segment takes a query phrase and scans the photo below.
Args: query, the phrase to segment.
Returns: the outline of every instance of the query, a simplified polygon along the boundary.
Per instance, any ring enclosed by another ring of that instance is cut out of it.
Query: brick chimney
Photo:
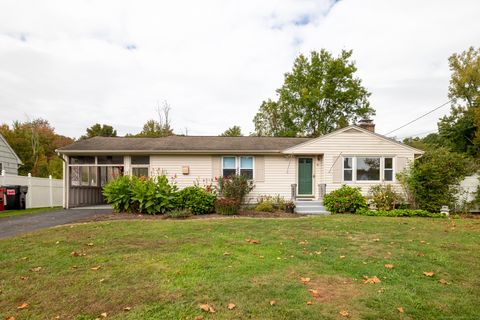
[[[373,120],[367,119],[363,119],[359,121],[357,125],[358,126],[369,131],[374,132],[375,132],[375,123],[374,125]]]

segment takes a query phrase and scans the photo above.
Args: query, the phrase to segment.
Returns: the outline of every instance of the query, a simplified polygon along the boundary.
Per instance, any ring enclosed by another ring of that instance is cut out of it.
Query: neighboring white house
[[[18,168],[22,163],[20,159],[15,152],[10,146],[4,137],[0,133],[0,174],[3,169],[6,174],[18,175]]]
[[[225,137],[173,136],[162,138],[97,137],[76,142],[57,151],[62,155],[65,162],[64,171],[65,208],[103,203],[101,188],[105,183],[121,174],[150,176],[164,174],[175,181],[180,188],[196,183],[203,184],[214,182],[216,178],[233,174],[245,174],[254,181],[255,187],[250,196],[251,200],[261,195],[279,195],[288,199],[321,199],[325,193],[333,190],[344,184],[359,186],[365,195],[373,184],[388,183],[400,189],[400,185],[396,180],[396,173],[401,171],[424,152],[375,133],[373,123],[367,122],[361,126],[352,125],[329,134],[316,138],[248,137]]]

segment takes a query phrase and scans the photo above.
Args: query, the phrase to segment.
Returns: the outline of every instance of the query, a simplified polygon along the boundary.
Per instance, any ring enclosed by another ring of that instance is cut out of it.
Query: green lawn
[[[106,312],[109,319],[195,319],[196,315],[208,319],[345,319],[339,312],[347,311],[350,319],[478,319],[480,296],[480,220],[458,220],[419,218],[396,218],[337,215],[338,216],[291,219],[242,219],[126,221],[114,221],[59,227],[16,238],[0,240],[0,311],[2,319],[11,316],[21,319],[94,319]],[[216,309],[215,314],[201,311],[199,304],[207,304]],[[364,276],[380,278],[380,283],[364,284]],[[229,302],[237,306],[232,310],[226,309]],[[246,239],[258,240],[259,244],[249,243]],[[23,302],[29,305],[23,309],[17,309]],[[422,272],[434,272],[430,278]],[[386,268],[384,264],[393,264],[393,269]],[[303,284],[301,277],[311,279]],[[74,250],[81,256],[72,256]],[[403,314],[396,308],[403,308]]]
[[[44,207],[46,208],[33,208],[22,210],[10,210],[0,211],[0,218],[16,216],[24,215],[29,214],[41,213],[46,212],[50,212],[62,209],[62,207],[52,207],[54,208],[48,207]]]

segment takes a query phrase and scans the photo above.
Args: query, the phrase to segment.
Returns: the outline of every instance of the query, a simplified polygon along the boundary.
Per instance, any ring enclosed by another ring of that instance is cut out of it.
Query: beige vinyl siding
[[[316,185],[323,183],[327,185],[327,193],[338,188],[343,184],[346,184],[360,187],[364,195],[368,194],[368,189],[372,186],[378,184],[378,182],[367,182],[363,181],[351,182],[343,182],[342,162],[344,156],[382,156],[394,158],[394,174],[398,173],[399,169],[403,169],[406,165],[414,160],[414,154],[412,150],[397,143],[388,141],[377,136],[354,129],[349,130],[328,136],[327,137],[309,142],[289,150],[293,154],[299,155],[312,154],[323,154],[323,161],[321,161],[322,173],[317,172],[315,180]],[[392,182],[385,182],[393,185],[398,191],[402,190],[400,184],[395,180]],[[321,166],[317,162],[317,169]]]
[[[296,183],[296,164],[294,156],[291,158],[284,155],[272,156],[274,155],[264,155],[264,181],[255,181],[255,187],[246,201],[252,204],[256,202],[257,198],[262,195],[279,195],[287,200],[289,200],[291,196],[291,184]]]
[[[212,156],[208,155],[152,155],[150,158],[150,167],[151,175],[165,174],[170,179],[175,176],[176,176],[175,180],[179,188],[183,188],[187,186],[190,186],[197,182],[202,186],[211,182],[213,177],[212,170]],[[189,166],[189,174],[187,175],[182,174],[182,166]]]

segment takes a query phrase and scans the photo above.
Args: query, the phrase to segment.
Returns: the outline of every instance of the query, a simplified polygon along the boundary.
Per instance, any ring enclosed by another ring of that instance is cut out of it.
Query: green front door
[[[298,158],[298,195],[313,195],[312,189],[313,181],[313,165],[312,167],[313,159],[311,158]]]

